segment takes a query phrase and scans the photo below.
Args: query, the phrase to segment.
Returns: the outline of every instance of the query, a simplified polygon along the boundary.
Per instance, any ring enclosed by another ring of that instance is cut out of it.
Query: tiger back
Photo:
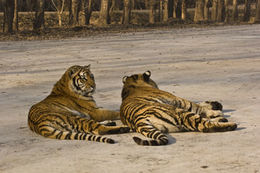
[[[222,106],[219,102],[213,101],[209,101],[198,104],[176,96],[168,92],[159,89],[156,83],[150,78],[152,72],[148,71],[142,74],[136,74],[129,76],[125,76],[123,79],[123,87],[121,95],[122,99],[122,103],[120,109],[120,113],[121,121],[135,131],[151,139],[149,140],[144,140],[138,137],[133,137],[135,142],[140,145],[164,145],[168,144],[168,138],[164,133],[175,132],[188,131],[211,132],[219,132],[228,131],[236,129],[237,125],[223,117]]]
[[[31,108],[28,115],[28,125],[32,131],[45,137],[56,139],[81,140],[85,140],[109,143],[114,143],[114,140],[106,137],[100,136],[106,134],[125,133],[129,131],[129,128],[124,126],[108,126],[98,123],[101,121],[119,119],[119,112],[102,109],[98,108],[92,96],[95,91],[96,86],[94,77],[90,70],[90,65],[86,66],[80,66],[76,65],[67,69],[58,82],[54,86],[51,93],[45,99],[34,105]]]

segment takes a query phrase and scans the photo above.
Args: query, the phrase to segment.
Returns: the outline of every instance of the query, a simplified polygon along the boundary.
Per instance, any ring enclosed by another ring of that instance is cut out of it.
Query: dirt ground
[[[15,173],[19,172],[30,173],[44,173],[48,172],[61,173],[67,172],[88,173],[99,173],[103,172],[126,173],[187,172],[198,173],[204,172],[255,173],[260,172],[260,59],[260,25],[246,25],[242,26],[225,26],[205,28],[195,28],[160,30],[153,30],[145,32],[136,32],[100,35],[86,38],[79,38],[63,40],[37,41],[0,42],[0,173]],[[238,123],[238,129],[234,131],[221,133],[197,133],[193,132],[169,134],[170,144],[165,146],[151,147],[137,146],[131,138],[139,134],[134,133],[109,136],[117,141],[116,145],[85,141],[66,141],[47,139],[33,133],[27,128],[27,116],[30,106],[48,95],[53,85],[68,67],[75,64],[82,65],[91,64],[97,85],[97,90],[94,96],[99,106],[109,109],[118,110],[121,102],[120,96],[123,76],[150,70],[153,78],[161,89],[171,92],[178,96],[186,98],[194,101],[217,100],[223,103],[225,116],[231,121]]]

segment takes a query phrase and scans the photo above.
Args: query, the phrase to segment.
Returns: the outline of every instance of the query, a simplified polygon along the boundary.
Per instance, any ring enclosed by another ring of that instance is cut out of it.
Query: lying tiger
[[[112,111],[98,108],[92,96],[96,88],[94,77],[90,70],[90,65],[86,66],[78,66],[76,65],[71,67],[66,71],[58,82],[54,86],[50,95],[40,102],[32,106],[29,112],[28,119],[28,124],[31,130],[45,137],[57,139],[81,140],[85,140],[109,143],[114,143],[116,142],[112,139],[96,135],[120,133],[125,133],[129,131],[129,127],[119,126],[106,126],[97,122],[108,120],[119,119],[119,112]]]
[[[135,142],[140,145],[166,145],[168,142],[168,137],[163,133],[171,132],[188,131],[211,132],[219,132],[235,130],[237,127],[236,123],[230,122],[225,118],[224,119],[222,112],[222,105],[217,102],[204,102],[201,104],[197,104],[173,95],[171,93],[158,89],[157,85],[150,77],[152,72],[148,71],[142,74],[136,74],[129,77],[125,76],[123,80],[124,85],[122,91],[122,103],[120,109],[120,116],[123,123],[129,126],[132,130],[142,134],[146,137],[151,138],[151,140],[143,140],[137,137],[133,137]]]

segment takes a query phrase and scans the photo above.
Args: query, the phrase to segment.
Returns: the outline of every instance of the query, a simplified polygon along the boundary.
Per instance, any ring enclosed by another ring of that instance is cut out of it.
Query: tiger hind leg
[[[133,137],[133,139],[138,145],[151,146],[165,145],[168,144],[168,137],[155,127],[149,122],[149,121],[145,120],[144,121],[137,124],[136,125],[137,129],[135,130],[140,133],[146,137],[149,138],[151,138],[151,140],[144,140],[138,137]]]
[[[185,130],[191,131],[210,132],[218,132],[231,131],[236,129],[237,128],[237,124],[232,122],[225,122],[225,120],[220,118],[213,119],[213,120],[205,118],[197,114],[188,112],[184,112],[179,114],[183,122],[183,126]]]

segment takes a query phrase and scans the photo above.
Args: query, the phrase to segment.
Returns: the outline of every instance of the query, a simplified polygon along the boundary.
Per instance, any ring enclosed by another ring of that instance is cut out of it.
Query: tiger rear
[[[152,140],[143,140],[138,137],[133,138],[136,143],[140,145],[148,145],[152,146],[168,144],[168,138],[164,133],[190,131],[207,132],[219,132],[235,130],[237,125],[223,117],[222,106],[220,103],[215,101],[211,102],[207,101],[199,104],[183,99],[165,91],[160,90],[155,82],[150,77],[152,72],[148,71],[142,74],[136,74],[129,77],[127,76],[123,78],[124,85],[122,91],[122,103],[120,109],[120,113],[121,121],[135,131]]]
[[[96,88],[94,77],[90,70],[90,66],[72,66],[66,71],[58,82],[54,86],[50,95],[40,102],[32,106],[29,112],[28,119],[28,124],[31,130],[45,137],[54,139],[73,140],[84,140],[101,142],[113,144],[115,140],[99,135],[125,133],[129,131],[129,128],[124,126],[108,126],[98,123],[101,121],[119,119],[119,112],[112,111],[98,108],[92,96]]]

